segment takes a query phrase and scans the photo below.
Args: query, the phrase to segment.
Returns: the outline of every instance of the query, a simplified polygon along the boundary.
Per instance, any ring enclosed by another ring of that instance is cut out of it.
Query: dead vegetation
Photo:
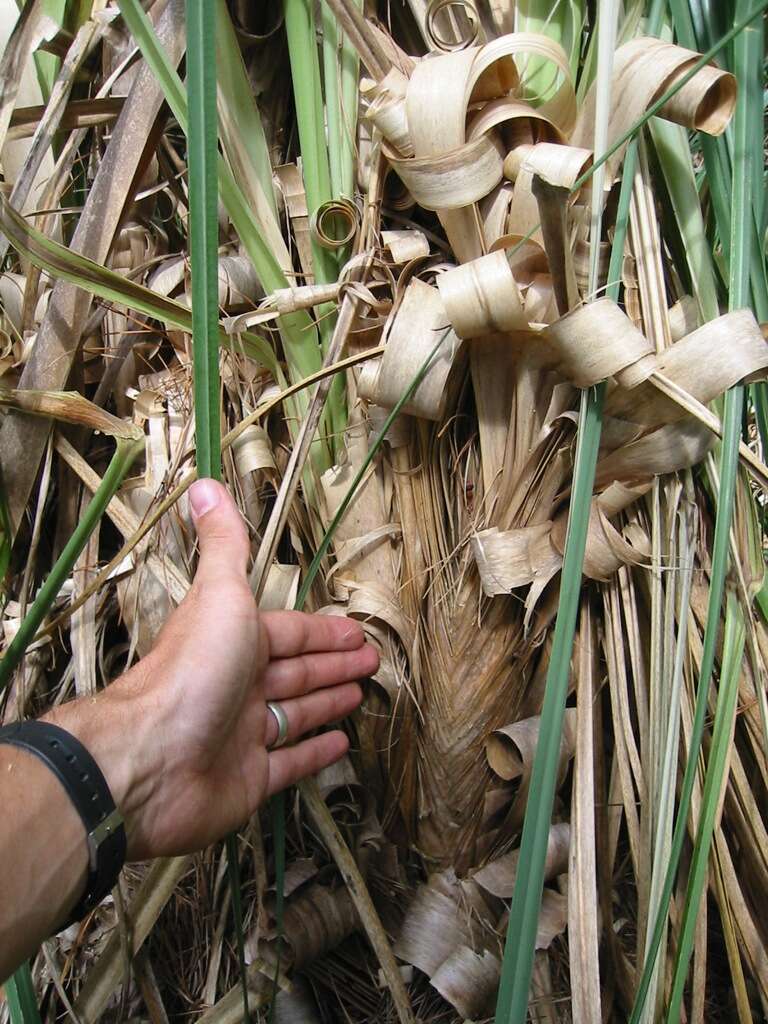
[[[677,43],[642,3],[573,4],[433,2],[362,9],[352,0],[221,3],[218,9],[220,388],[224,477],[251,527],[254,589],[263,607],[306,607],[358,617],[381,650],[381,667],[350,727],[354,750],[346,762],[286,797],[284,840],[266,808],[238,837],[248,983],[254,1018],[284,1022],[484,1021],[494,1014],[514,888],[544,892],[530,935],[513,903],[511,936],[532,960],[531,986],[521,994],[531,1021],[674,1020],[759,1020],[768,1006],[766,751],[763,420],[768,349],[753,310],[765,320],[762,203],[752,152],[721,136],[754,73],[747,28],[713,65],[689,49],[679,4],[671,4]],[[196,555],[185,495],[195,469],[184,93],[173,76],[184,73],[184,6],[181,0],[145,4],[154,28],[139,35],[141,4],[64,4],[58,25],[44,2],[26,3],[0,63],[3,251],[0,455],[4,488],[6,721],[105,686],[145,651],[189,585]],[[112,901],[44,947],[31,970],[44,1019],[236,1022],[243,1017],[225,852],[218,847],[198,856],[127,868]],[[86,521],[82,548],[46,602],[39,591],[76,527]],[[35,54],[57,62],[37,103],[18,87]],[[547,828],[533,870],[520,838],[532,805]],[[643,1010],[637,996],[657,920],[668,912]],[[746,13],[739,2],[699,41],[703,53]],[[282,938],[276,919],[275,860],[286,854]],[[10,643],[33,608],[41,610],[16,658]],[[735,119],[736,140],[755,135],[754,107]],[[103,516],[85,510],[111,472]],[[729,173],[700,180],[718,161]]]

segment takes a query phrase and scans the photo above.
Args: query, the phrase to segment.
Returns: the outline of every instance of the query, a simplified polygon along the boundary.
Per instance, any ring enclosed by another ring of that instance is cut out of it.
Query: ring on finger
[[[288,717],[283,705],[279,702],[266,701],[266,707],[274,716],[278,729],[278,733],[276,739],[268,748],[270,750],[275,750],[281,747],[286,743],[288,736]]]

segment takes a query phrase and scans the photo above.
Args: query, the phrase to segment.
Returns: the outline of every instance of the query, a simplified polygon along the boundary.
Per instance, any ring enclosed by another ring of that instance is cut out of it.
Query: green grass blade
[[[706,623],[687,762],[682,784],[667,874],[654,927],[629,1024],[637,1024],[644,1005],[653,968],[663,932],[684,841],[706,718],[709,688],[714,666],[721,619],[722,600],[729,561],[729,542],[738,469],[738,450],[744,406],[744,386],[735,386],[725,396],[719,471],[720,483],[712,551],[712,563]],[[735,116],[736,160],[732,182],[731,231],[729,254],[729,309],[739,309],[748,304],[752,230],[752,208],[751,197],[753,160],[749,154],[750,128],[744,90],[740,90]],[[676,991],[684,982],[692,946],[687,947],[687,939],[680,944],[676,957],[673,983]],[[754,19],[748,15],[738,23],[744,35],[737,35],[737,51],[741,61],[748,61],[754,42],[747,27]],[[689,888],[685,913],[694,913],[699,903]],[[742,14],[743,3],[737,13]]]
[[[516,882],[511,907],[495,1016],[496,1024],[524,1024],[527,1017],[528,999],[542,891],[545,859],[555,791],[562,725],[566,701],[595,471],[602,427],[602,414],[605,386],[601,385],[582,395],[577,434],[577,445],[558,608],[546,681],[540,738],[535,754],[521,842]],[[637,153],[636,142],[631,141],[625,155],[606,294],[616,300],[619,294],[622,262],[629,219],[629,210]],[[661,0],[655,0],[650,21],[650,32],[658,31],[662,6]],[[608,153],[596,161],[592,168],[607,159]]]
[[[353,198],[355,191],[355,170],[357,142],[359,59],[356,49],[345,36],[342,41],[341,64],[341,99],[342,133],[341,174],[340,190],[341,195]],[[358,5],[360,0],[354,0]]]
[[[332,95],[328,106],[324,109],[320,78],[320,70],[313,5],[309,0],[284,0],[285,20],[302,163],[301,168],[305,189],[310,220],[321,206],[332,199],[331,175],[325,129],[327,108],[330,135],[329,144],[335,148],[341,141],[341,128],[338,107],[338,93],[336,72],[325,81],[326,91],[330,84]],[[338,438],[346,423],[343,377],[338,377],[333,381],[326,404],[327,422],[333,436]],[[319,244],[313,235],[311,239],[313,269],[316,283],[331,283],[338,278],[338,261],[335,253]],[[332,336],[336,318],[333,307],[322,306],[317,309],[322,347],[325,352]],[[341,162],[338,158],[338,173],[341,178]]]
[[[192,288],[194,402],[197,470],[200,477],[221,478],[221,430],[219,404],[220,387],[218,346],[215,341],[218,324],[218,142],[216,99],[216,6],[208,0],[187,0],[188,147]],[[236,833],[226,836],[228,874],[237,944],[240,980],[243,998],[243,1019],[250,1021],[237,839]]]
[[[706,882],[708,859],[713,836],[723,778],[728,762],[745,642],[745,624],[742,612],[734,596],[730,593],[727,600],[720,681],[711,746],[702,798],[699,824],[690,869],[668,1010],[666,1019],[669,1024],[682,1020],[682,1001],[688,966],[694,943],[698,911]]]
[[[218,160],[219,190],[222,201],[265,290],[269,292],[288,286],[288,282],[268,243],[252,209],[222,157]],[[161,85],[167,101],[182,130],[186,133],[188,125],[187,99],[182,82],[159,41],[150,21],[138,0],[119,0],[119,6],[124,19],[144,57]],[[297,380],[310,375],[321,368],[321,356],[316,341],[314,321],[304,312],[281,317],[278,322],[292,379]],[[297,401],[304,404],[307,398],[302,395]]]
[[[33,602],[0,662],[0,694],[5,689],[12,675],[66,580],[71,573],[76,560],[84,548],[96,524],[119,487],[135,459],[144,449],[144,439],[118,438],[116,450],[99,486]]]
[[[510,913],[495,1019],[498,1024],[525,1024],[544,876],[544,866],[556,784],[557,770],[575,627],[581,589],[582,570],[597,457],[601,433],[605,384],[582,393],[572,491],[561,579],[561,587],[541,718],[542,724],[532,770],[514,892]]]
[[[734,599],[728,595],[723,654],[713,740],[707,767],[700,817],[687,888],[678,947],[675,960],[667,1019],[670,1024],[680,1018],[684,988],[693,947],[697,914],[706,880],[706,871],[724,770],[727,763],[727,750],[740,677],[740,663],[744,645],[744,619]],[[755,124],[755,104],[749,99],[762,73],[762,27],[750,26],[735,40],[735,67],[739,88],[734,127],[734,171],[732,183],[729,300],[729,309],[740,309],[749,302],[753,213],[752,191],[755,184],[754,139],[762,152],[762,117]],[[721,617],[722,586],[715,590],[715,567],[724,582],[730,556],[729,543],[738,466],[737,446],[740,440],[745,388],[737,385],[726,397],[725,429],[721,451],[720,490],[718,501],[709,606],[703,648],[712,648],[712,665],[702,663],[699,698],[705,713]],[[699,755],[692,745],[690,760],[695,762]],[[737,13],[743,13],[744,4],[737,0]]]
[[[220,478],[221,447],[219,403],[218,346],[215,341],[218,328],[218,228],[216,76],[216,6],[204,0],[187,0],[187,55],[189,120],[188,149],[190,215],[194,393],[197,467],[199,476]]]
[[[25,963],[4,983],[4,987],[8,1004],[11,1024],[42,1024],[35,996],[29,963]]]
[[[0,231],[7,236],[16,250],[33,264],[56,278],[62,278],[104,299],[145,313],[163,323],[177,327],[188,333],[192,334],[192,314],[186,306],[102,266],[49,238],[33,227],[0,195]],[[249,331],[235,337],[227,334],[223,328],[217,327],[218,343],[222,347],[241,352],[258,362],[279,379],[279,366],[273,350],[264,340]]]
[[[717,283],[698,193],[687,135],[682,127],[660,119],[656,119],[649,125],[650,133],[669,194],[691,276],[694,294],[704,322],[714,319],[719,315],[717,299]]]

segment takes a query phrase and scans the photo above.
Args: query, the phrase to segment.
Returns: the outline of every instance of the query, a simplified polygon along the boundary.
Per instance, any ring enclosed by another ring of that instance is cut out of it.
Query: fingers
[[[302,697],[279,702],[288,720],[287,742],[291,743],[304,734],[330,722],[343,718],[360,705],[362,698],[362,691],[357,683],[347,683],[317,691]],[[278,739],[278,725],[275,715],[267,709],[265,745],[268,749]]]
[[[375,673],[379,664],[378,651],[368,643],[353,651],[324,652],[271,661],[262,679],[265,699],[281,701],[303,695],[322,688],[357,680]]]
[[[233,500],[223,485],[211,479],[201,479],[192,484],[189,491],[190,506],[200,545],[200,557],[195,581],[203,584],[235,577],[240,581],[244,580],[249,552],[248,534],[242,518]]]
[[[365,640],[362,626],[350,619],[338,616],[310,614],[292,611],[275,611],[262,613],[261,622],[268,635],[271,658],[288,658],[307,653],[324,651],[351,650],[361,647]]]
[[[268,759],[269,777],[267,795],[271,796],[306,777],[317,773],[340,759],[347,752],[349,745],[347,738],[343,732],[335,730],[308,739],[294,746],[282,748],[271,752]]]

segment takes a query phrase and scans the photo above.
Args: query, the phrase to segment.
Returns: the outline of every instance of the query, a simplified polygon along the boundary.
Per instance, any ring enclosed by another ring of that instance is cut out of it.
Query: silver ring
[[[274,702],[266,701],[266,707],[274,717],[278,727],[278,734],[276,740],[267,748],[270,750],[276,750],[284,745],[288,736],[288,717],[282,704],[278,702]]]

